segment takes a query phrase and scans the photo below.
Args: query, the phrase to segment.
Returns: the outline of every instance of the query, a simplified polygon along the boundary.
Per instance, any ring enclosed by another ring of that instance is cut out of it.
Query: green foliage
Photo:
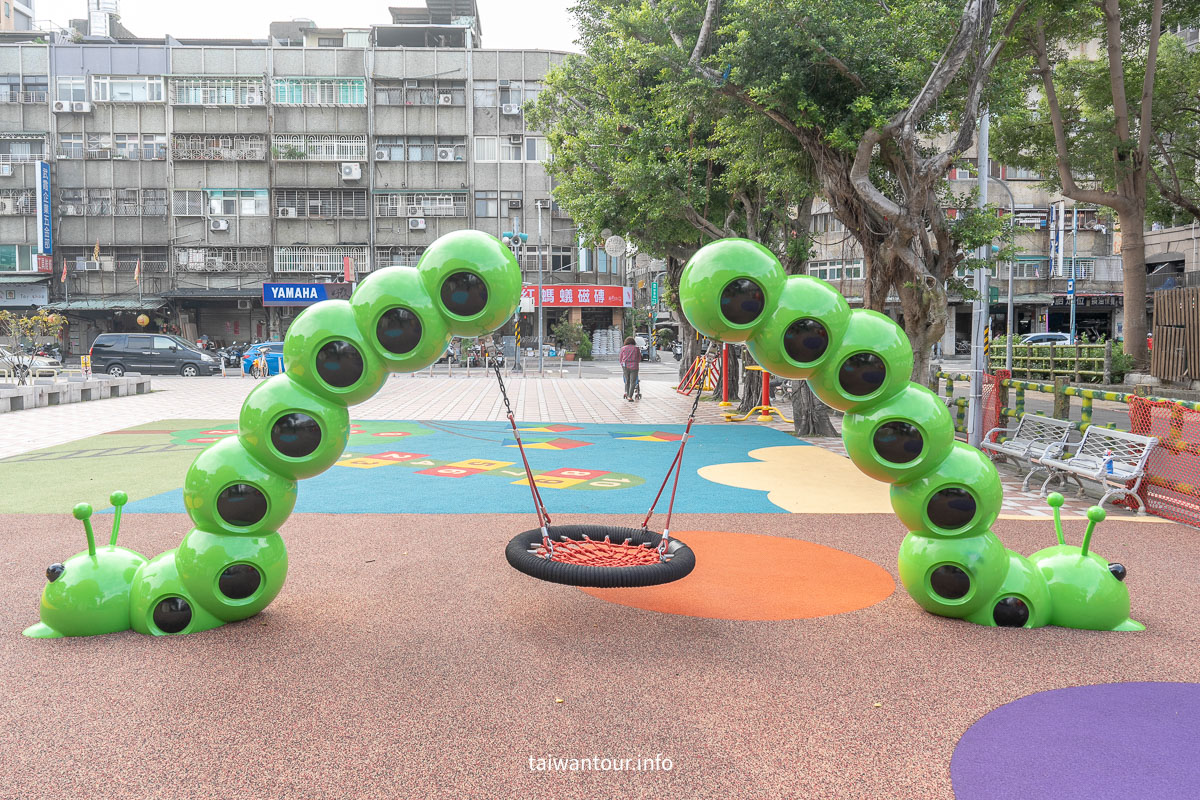
[[[660,328],[655,331],[655,337],[661,349],[669,349],[673,344],[677,337],[676,332],[670,328]]]
[[[591,360],[593,345],[590,337],[586,331],[584,331],[578,345],[577,353],[580,359],[585,360]]]
[[[0,337],[6,340],[7,347],[0,352],[0,363],[18,377],[19,383],[25,383],[35,357],[21,348],[25,345],[36,345],[40,339],[58,338],[66,321],[63,316],[41,309],[32,314],[22,314],[0,308]]]
[[[557,324],[553,327],[551,332],[560,348],[568,352],[580,352],[582,342],[587,339],[589,356],[591,349],[591,342],[581,324],[564,321]]]

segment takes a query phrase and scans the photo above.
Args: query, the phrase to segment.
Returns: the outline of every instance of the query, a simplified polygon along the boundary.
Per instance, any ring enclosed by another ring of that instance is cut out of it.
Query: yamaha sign
[[[276,306],[307,306],[329,299],[349,299],[353,288],[353,283],[263,283],[263,305],[267,307]]]

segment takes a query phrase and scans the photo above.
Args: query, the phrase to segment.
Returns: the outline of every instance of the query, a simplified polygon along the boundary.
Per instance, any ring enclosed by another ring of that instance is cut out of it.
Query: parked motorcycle
[[[673,356],[676,361],[681,361],[683,353],[683,347],[681,342],[675,342],[672,346],[672,350]]]

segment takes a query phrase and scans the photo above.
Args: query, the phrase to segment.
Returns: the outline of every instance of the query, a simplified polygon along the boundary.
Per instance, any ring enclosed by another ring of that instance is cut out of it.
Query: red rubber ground
[[[1136,634],[988,629],[924,614],[900,589],[861,611],[801,620],[739,621],[660,613],[608,602],[575,589],[533,581],[509,568],[502,553],[509,538],[529,525],[523,516],[294,515],[285,530],[292,570],[280,598],[259,618],[202,634],[163,641],[130,633],[79,640],[29,640],[19,632],[35,620],[44,567],[79,550],[83,539],[70,515],[1,517],[0,648],[0,798],[598,798],[950,798],[949,759],[961,734],[988,710],[1042,689],[1115,681],[1195,681],[1200,674],[1200,594],[1194,590],[1200,535],[1186,527],[1107,521],[1096,534],[1095,550],[1128,566],[1135,614],[1150,630]],[[736,531],[804,539],[874,561],[895,578],[895,555],[904,532],[893,516],[798,515],[678,515],[673,530]],[[655,757],[672,758],[671,772],[531,773],[529,757]],[[121,543],[150,554],[175,545],[188,526],[184,515],[129,515]],[[1006,545],[1027,553],[1054,539],[1048,521],[1005,521],[996,526]],[[622,522],[563,516],[561,522]]]

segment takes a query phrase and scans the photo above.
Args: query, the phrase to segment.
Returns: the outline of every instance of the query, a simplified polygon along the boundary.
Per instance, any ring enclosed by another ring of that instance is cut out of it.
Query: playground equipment
[[[776,257],[763,246],[750,240],[726,239],[705,246],[692,257],[682,274],[679,294],[684,315],[701,334],[726,342],[746,342],[755,360],[767,370],[787,379],[806,379],[821,401],[844,412],[843,437],[849,457],[868,476],[891,484],[893,510],[910,531],[899,548],[899,577],[912,598],[929,612],[985,625],[1035,627],[1046,625],[1103,630],[1140,630],[1145,627],[1131,619],[1124,570],[1087,551],[1092,527],[1080,549],[1060,545],[1027,558],[1005,548],[990,528],[1000,511],[1002,489],[996,467],[978,450],[955,440],[950,412],[933,392],[908,380],[913,366],[912,348],[901,328],[887,316],[870,310],[853,309],[832,285],[809,275],[787,275]]]
[[[96,548],[88,520],[92,510],[83,503],[74,512],[85,524],[89,549],[47,570],[48,583],[43,592],[41,622],[25,630],[27,636],[45,638],[99,634],[129,629],[154,635],[194,633],[253,616],[277,597],[287,573],[287,553],[278,531],[295,506],[298,481],[324,472],[342,456],[349,434],[348,406],[364,401],[379,390],[390,372],[413,372],[435,363],[454,336],[472,338],[490,333],[512,317],[520,299],[521,273],[512,251],[495,238],[476,231],[459,231],[437,239],[424,253],[417,267],[388,267],[368,275],[349,300],[328,300],[309,307],[291,323],[283,348],[288,370],[254,387],[241,408],[237,434],[201,451],[189,469],[184,484],[184,504],[195,526],[177,547],[148,560],[114,544],[124,494],[111,497],[117,509],[113,538],[108,548]]]
[[[507,414],[522,460],[540,527],[518,534],[506,547],[506,559],[512,567],[532,577],[545,581],[582,587],[623,588],[657,585],[681,579],[691,573],[695,565],[694,553],[687,545],[670,535],[670,525],[684,450],[695,418],[700,396],[697,392],[679,447],[656,496],[639,528],[593,525],[553,525],[528,462],[498,364],[493,364]],[[675,478],[662,534],[649,532],[648,524],[672,474]]]
[[[731,413],[724,414],[725,420],[733,422],[745,421],[754,414],[758,414],[757,421],[768,422],[773,420],[772,414],[778,415],[781,420],[788,423],[793,423],[792,419],[787,418],[779,409],[771,404],[770,391],[770,374],[760,366],[753,365],[744,367],[749,371],[762,371],[762,388],[760,404],[752,408],[745,414],[739,417]]]

